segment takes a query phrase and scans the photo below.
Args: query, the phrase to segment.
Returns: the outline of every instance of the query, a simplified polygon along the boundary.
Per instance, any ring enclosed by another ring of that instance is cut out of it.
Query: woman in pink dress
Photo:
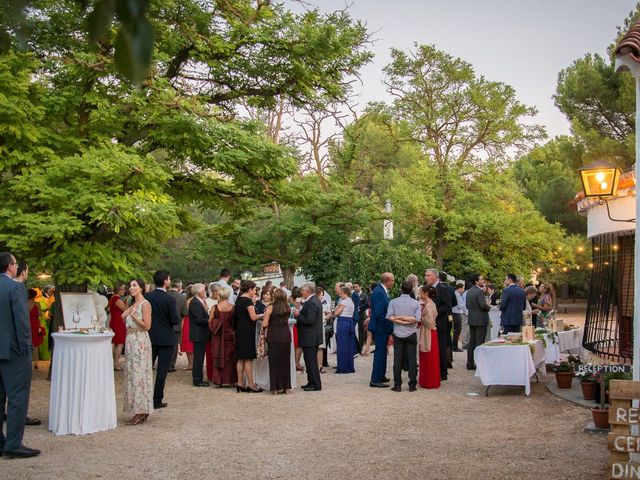
[[[193,369],[193,343],[189,339],[189,317],[185,316],[183,319],[182,328],[182,339],[180,347],[180,351],[187,354],[188,366],[183,368],[182,370],[187,370],[189,371]],[[186,290],[187,295],[187,299],[185,308],[187,311],[190,303],[193,296],[191,286],[188,286]]]
[[[437,316],[437,310],[434,301],[436,297],[436,291],[434,287],[423,285],[419,291],[419,296],[423,303],[421,319],[419,347],[419,371],[418,382],[422,388],[432,389],[440,387],[440,367],[438,341],[435,321]]]
[[[109,300],[108,307],[110,314],[110,321],[109,325],[114,334],[112,340],[113,360],[114,370],[120,371],[119,362],[126,339],[126,329],[124,320],[122,314],[128,307],[123,300],[125,293],[125,285],[119,282],[114,289],[114,293]]]

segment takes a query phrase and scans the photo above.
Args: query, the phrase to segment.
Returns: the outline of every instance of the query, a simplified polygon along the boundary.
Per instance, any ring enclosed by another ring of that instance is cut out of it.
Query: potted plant
[[[596,400],[596,380],[593,374],[586,372],[579,372],[574,375],[579,379],[582,391],[583,396],[585,400]]]
[[[591,409],[593,421],[596,428],[605,429],[609,429],[608,412],[608,399],[605,397],[608,389],[608,381],[607,374],[594,374],[593,377],[597,385],[597,396],[596,400],[600,404]]]
[[[557,361],[554,365],[553,370],[555,374],[558,388],[571,388],[572,381],[574,374],[574,363],[567,361]]]

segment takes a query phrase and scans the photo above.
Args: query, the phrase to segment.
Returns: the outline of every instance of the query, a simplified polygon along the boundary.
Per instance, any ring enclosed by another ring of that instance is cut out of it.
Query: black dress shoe
[[[382,379],[382,383],[389,383],[391,381],[390,378],[386,377],[383,377]]]
[[[168,406],[168,403],[166,402],[161,402],[158,404],[154,404],[154,409],[159,409],[164,408]]]
[[[473,366],[467,366],[466,369],[469,370],[476,370],[477,367],[475,365]]]
[[[313,386],[308,386],[304,388],[303,387],[303,391],[308,391],[306,392],[313,391],[321,391],[321,388],[320,388]]]
[[[300,387],[300,388],[304,390],[306,388],[310,386],[308,383],[304,385]]]
[[[445,381],[449,379],[447,378],[449,377],[441,375],[440,379],[442,380],[440,381]]]
[[[370,382],[370,387],[375,388],[388,388],[389,386],[389,385],[384,383]]]
[[[40,450],[28,448],[24,446],[13,450],[5,451],[3,453],[5,457],[10,458],[25,458],[34,457],[40,454],[41,452]]]
[[[168,370],[169,373],[174,372],[176,372],[176,368],[174,367],[170,367]]]
[[[389,390],[396,392],[400,392],[402,391],[401,386],[394,386]]]
[[[457,347],[452,350],[454,352],[462,352],[463,350]]]
[[[33,418],[27,417],[26,417],[25,421],[25,425],[28,426],[35,426],[40,425],[42,424],[41,420]]]
[[[415,386],[409,386],[409,391],[411,392],[415,392],[417,389],[417,387]]]
[[[209,385],[209,383],[205,381],[201,381],[199,382],[195,382],[192,384],[196,387],[208,387]]]

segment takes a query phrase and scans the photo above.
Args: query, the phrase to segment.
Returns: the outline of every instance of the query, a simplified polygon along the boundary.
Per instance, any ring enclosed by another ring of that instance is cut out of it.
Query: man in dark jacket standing
[[[12,253],[4,252],[0,254],[0,399],[7,399],[6,424],[6,437],[2,430],[5,414],[4,405],[0,406],[0,451],[5,457],[12,458],[32,457],[40,454],[39,450],[25,447],[22,443],[29,400],[32,370],[31,365],[31,333],[26,293],[23,285],[13,280],[17,272],[18,264]]]
[[[303,354],[308,383],[301,388],[305,391],[320,391],[322,388],[321,380],[317,360],[317,354],[318,346],[322,344],[323,340],[323,311],[321,302],[315,294],[315,285],[311,283],[306,283],[299,290],[305,301],[300,311],[294,314],[297,320],[299,344],[303,350]]]
[[[501,303],[499,307],[501,311],[501,325],[505,333],[516,332],[520,332],[523,321],[523,312],[526,307],[526,296],[523,289],[517,285],[517,278],[515,274],[511,273],[506,276],[505,283],[505,288],[502,293]]]
[[[470,334],[467,349],[467,369],[472,370],[476,368],[474,357],[474,351],[476,347],[484,343],[490,319],[489,318],[490,305],[487,301],[483,288],[484,282],[483,278],[478,274],[473,274],[469,280],[472,285],[466,294],[466,307],[468,311],[468,322]]]
[[[194,386],[199,387],[208,387],[209,383],[203,380],[203,368],[205,357],[206,345],[210,338],[210,334],[208,326],[209,317],[206,304],[206,292],[205,285],[201,283],[197,283],[192,286],[192,291],[194,296],[189,305],[188,309],[188,313],[190,325],[189,336],[194,346],[192,376]]]
[[[450,346],[450,335],[449,318],[452,309],[450,292],[446,285],[439,281],[438,271],[434,269],[428,269],[425,274],[425,280],[428,285],[434,287],[437,295],[435,301],[437,312],[436,322],[439,350],[440,367],[441,381],[448,380],[448,368],[449,360],[447,351],[447,347]]]
[[[184,318],[187,314],[186,307],[186,296],[181,293],[182,287],[182,280],[172,280],[171,289],[169,289],[167,293],[173,297],[176,301],[177,311],[180,318]],[[176,371],[175,367],[177,359],[178,349],[178,345],[180,344],[182,336],[181,321],[178,324],[174,326],[174,332],[176,336],[176,342],[169,367],[169,372],[174,372]]]
[[[175,299],[166,292],[171,283],[170,273],[166,271],[158,271],[154,273],[153,279],[157,289],[145,295],[152,308],[152,321],[149,333],[152,345],[152,362],[155,363],[157,358],[157,367],[153,401],[155,409],[167,407],[167,403],[163,401],[166,378],[176,342],[174,327],[180,322]]]

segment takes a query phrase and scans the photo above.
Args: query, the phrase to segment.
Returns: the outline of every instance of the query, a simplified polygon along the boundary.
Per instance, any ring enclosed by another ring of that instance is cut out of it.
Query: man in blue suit
[[[0,399],[7,399],[7,409],[5,414],[4,405],[0,406],[0,455],[10,458],[20,458],[31,457],[41,454],[39,450],[27,448],[22,443],[29,400],[32,370],[31,363],[32,342],[26,292],[22,284],[13,280],[17,273],[18,264],[12,253],[4,252],[0,256]],[[1,429],[6,417],[6,437]]]
[[[517,278],[515,274],[509,273],[506,278],[505,283],[506,288],[503,290],[499,308],[501,311],[501,325],[505,334],[512,332],[520,332],[523,321],[523,312],[526,307],[526,296],[524,290],[517,285]]]
[[[375,287],[370,296],[370,317],[368,329],[372,332],[375,344],[374,356],[370,387],[379,388],[386,388],[390,379],[386,376],[388,340],[393,331],[393,323],[386,318],[387,310],[389,302],[389,289],[393,286],[394,280],[394,274],[387,272],[382,274],[380,284]]]

